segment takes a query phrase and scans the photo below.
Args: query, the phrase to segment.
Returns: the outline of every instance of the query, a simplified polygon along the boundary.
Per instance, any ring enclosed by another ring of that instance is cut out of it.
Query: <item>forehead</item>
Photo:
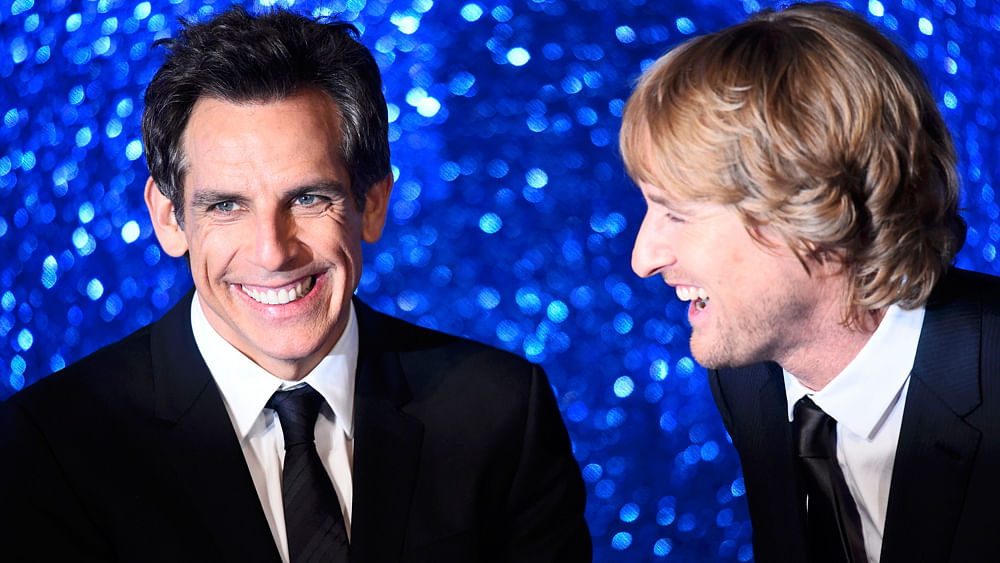
[[[668,203],[674,206],[697,201],[721,201],[724,197],[717,166],[722,161],[720,149],[704,150],[698,140],[679,138],[671,132],[656,135],[646,127],[636,128],[631,139],[627,157],[628,171],[647,199],[659,203]]]
[[[645,200],[650,203],[665,207],[677,211],[689,211],[693,208],[707,204],[718,204],[731,203],[724,189],[706,178],[691,179],[688,175],[677,174],[673,168],[651,172],[643,178],[637,178],[636,182]]]
[[[193,108],[181,142],[185,161],[186,187],[222,187],[213,184],[242,182],[249,185],[265,181],[300,180],[302,175],[329,176],[338,172],[342,167],[340,155],[340,121],[337,106],[325,93],[313,90],[304,90],[284,99],[264,102],[235,102],[209,97],[200,98]]]
[[[247,101],[235,102],[213,97],[201,97],[194,105],[182,138],[183,146],[197,144],[199,149],[221,147],[242,143],[252,148],[255,143],[270,144],[270,139],[279,140],[286,136],[306,137],[306,133],[319,133],[322,140],[339,140],[340,119],[336,104],[329,96],[316,90],[306,89],[282,99],[270,101]]]

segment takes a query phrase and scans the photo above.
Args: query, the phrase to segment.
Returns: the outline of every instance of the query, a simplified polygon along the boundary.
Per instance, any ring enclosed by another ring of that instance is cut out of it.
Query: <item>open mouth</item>
[[[694,308],[699,311],[703,310],[708,304],[710,299],[706,290],[702,288],[693,286],[684,286],[678,285],[675,289],[678,298],[683,301],[693,301]]]
[[[279,289],[257,289],[240,284],[240,289],[252,299],[260,303],[270,305],[284,305],[299,300],[309,293],[315,285],[316,280],[315,276],[310,276],[289,287],[283,287]]]

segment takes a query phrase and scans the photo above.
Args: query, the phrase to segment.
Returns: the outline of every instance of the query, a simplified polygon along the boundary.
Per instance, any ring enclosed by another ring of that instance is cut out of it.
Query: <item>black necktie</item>
[[[800,473],[806,486],[808,500],[807,521],[807,535],[811,563],[829,562],[866,563],[866,559],[860,517],[854,500],[850,493],[836,457],[836,422],[806,396],[795,404],[793,415],[793,431]]]
[[[285,454],[282,475],[282,490],[289,555],[292,563],[316,562],[349,562],[349,544],[342,513],[334,487],[321,462],[314,443],[314,429],[320,409],[324,402],[323,396],[307,385],[288,391],[277,391],[265,405],[277,412],[285,442]]]

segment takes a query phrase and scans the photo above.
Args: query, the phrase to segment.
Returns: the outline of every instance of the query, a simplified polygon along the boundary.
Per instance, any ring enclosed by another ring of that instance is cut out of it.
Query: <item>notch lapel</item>
[[[928,305],[908,390],[889,494],[881,557],[882,563],[908,563],[912,561],[947,561],[964,503],[972,465],[978,450],[981,433],[963,419],[981,403],[979,374],[981,318],[981,305],[954,300],[947,283],[942,283],[942,288]]]
[[[760,441],[751,448],[762,453],[757,466],[762,469],[754,481],[755,485],[763,485],[764,491],[753,491],[765,499],[763,507],[766,512],[763,520],[774,527],[766,537],[783,537],[782,544],[776,547],[781,552],[773,554],[775,560],[792,561],[806,561],[805,527],[805,499],[800,495],[795,466],[793,441],[787,411],[787,404],[782,369],[776,363],[766,363],[756,376],[762,379],[759,385],[759,421],[761,433],[753,439]]]
[[[719,370],[712,378],[716,400],[739,454],[753,529],[753,545],[757,561],[807,561],[805,537],[805,502],[799,491],[795,466],[791,429],[788,419],[782,369],[777,363],[769,362],[746,367]]]
[[[163,436],[164,462],[172,467],[190,496],[197,517],[211,534],[218,552],[227,561],[254,562],[278,562],[280,558],[235,432],[217,387],[197,348],[190,325],[192,291],[152,327],[152,348],[155,416],[169,424]]]
[[[353,563],[396,561],[402,556],[419,466],[423,434],[422,422],[400,410],[411,398],[393,336],[380,314],[354,299],[359,325],[360,346],[355,397],[355,438],[353,472],[354,491],[352,517],[351,555]]]

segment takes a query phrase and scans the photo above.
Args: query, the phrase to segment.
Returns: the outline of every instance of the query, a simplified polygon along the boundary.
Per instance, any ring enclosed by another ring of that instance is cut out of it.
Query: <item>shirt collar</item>
[[[815,392],[802,385],[789,371],[783,370],[789,421],[793,420],[793,409],[797,401],[807,394],[825,412],[856,435],[872,439],[878,431],[887,414],[895,404],[910,375],[913,365],[925,312],[923,307],[912,310],[904,310],[892,304],[876,330],[853,360],[831,381],[822,390]]]
[[[359,337],[358,325],[353,301],[349,301],[348,324],[336,344],[317,366],[300,381],[290,382],[274,376],[256,364],[217,333],[207,320],[196,291],[191,307],[191,324],[197,346],[217,385],[230,412],[241,441],[247,437],[272,394],[279,389],[285,389],[307,383],[322,395],[334,413],[336,424],[341,427],[349,439],[353,438],[353,406]]]

